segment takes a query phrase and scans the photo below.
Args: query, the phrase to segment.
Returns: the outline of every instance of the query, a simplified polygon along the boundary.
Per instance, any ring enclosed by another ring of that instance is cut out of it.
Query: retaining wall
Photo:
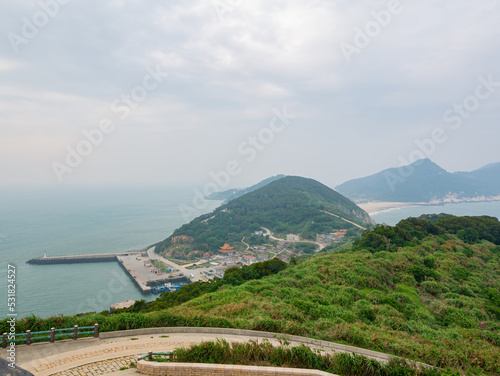
[[[142,374],[153,376],[337,376],[332,374],[316,370],[273,367],[244,366],[234,365],[205,364],[193,363],[186,363],[154,362],[142,360],[137,363],[137,370]]]

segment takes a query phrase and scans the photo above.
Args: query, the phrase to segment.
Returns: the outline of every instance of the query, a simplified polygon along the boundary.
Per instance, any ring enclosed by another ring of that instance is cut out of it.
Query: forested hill
[[[423,159],[405,167],[388,169],[367,177],[351,180],[339,185],[336,189],[345,196],[357,202],[377,201],[396,202],[430,202],[435,201],[442,202],[446,200],[464,201],[476,199],[492,199],[500,195],[500,163],[490,164],[472,172],[460,172],[450,173],[428,159]]]
[[[246,241],[252,244],[257,240],[253,233],[264,227],[278,234],[285,234],[292,233],[299,234],[304,239],[314,240],[317,234],[325,234],[337,229],[353,229],[360,230],[356,226],[331,214],[336,215],[365,227],[374,224],[368,214],[348,199],[317,181],[305,178],[288,176],[275,181],[261,188],[233,200],[210,213],[197,218],[176,230],[171,236],[157,246],[156,251],[161,253],[173,246],[185,253],[193,251],[208,252],[214,252],[226,242],[238,248],[241,244],[242,237],[246,236]]]

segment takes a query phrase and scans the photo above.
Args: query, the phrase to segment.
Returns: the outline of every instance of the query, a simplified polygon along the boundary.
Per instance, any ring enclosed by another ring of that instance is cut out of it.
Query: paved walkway
[[[128,367],[133,360],[135,364],[138,357],[146,354],[150,351],[157,352],[169,352],[181,347],[186,347],[206,341],[213,341],[222,338],[230,342],[246,342],[250,340],[267,341],[276,346],[280,346],[280,339],[285,338],[293,346],[306,345],[313,349],[321,350],[326,353],[341,352],[354,352],[382,362],[387,362],[392,356],[377,352],[334,343],[301,337],[246,330],[209,328],[150,328],[116,332],[101,333],[101,338],[87,338],[74,341],[70,340],[58,341],[54,343],[38,343],[30,345],[16,345],[16,364],[37,376],[94,376],[101,375],[126,376],[137,375],[136,369],[120,370],[121,368]],[[6,355],[1,352],[0,357]]]
[[[130,368],[132,361],[135,365],[137,361],[135,356],[129,356],[127,357],[117,358],[94,363],[88,364],[53,374],[53,376],[92,376],[105,375],[110,373],[114,373],[124,369],[131,370],[126,373],[133,374],[137,372],[135,368]],[[120,374],[116,374],[117,376]]]
[[[199,333],[171,333],[163,335],[147,335],[107,339],[98,339],[86,341],[82,340],[72,341],[60,341],[57,351],[54,344],[38,344],[17,346],[18,365],[37,376],[87,376],[106,375],[112,373],[117,376],[123,376],[115,372],[129,364],[133,359],[146,354],[150,351],[157,352],[173,351],[177,348],[185,347],[205,341],[214,341],[218,338],[223,338],[230,342],[245,342],[256,337]],[[39,350],[52,349],[54,355],[42,356],[47,352]],[[275,339],[268,340],[275,345],[279,345],[279,341]],[[292,346],[301,344],[292,342]]]

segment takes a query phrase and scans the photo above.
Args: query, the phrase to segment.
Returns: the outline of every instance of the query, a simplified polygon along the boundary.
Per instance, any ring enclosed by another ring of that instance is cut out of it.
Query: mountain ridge
[[[350,180],[336,187],[339,192],[357,203],[374,201],[391,202],[438,203],[450,202],[500,200],[500,163],[491,163],[471,172],[448,172],[429,159],[422,159],[409,165],[396,168],[390,168],[366,177]]]

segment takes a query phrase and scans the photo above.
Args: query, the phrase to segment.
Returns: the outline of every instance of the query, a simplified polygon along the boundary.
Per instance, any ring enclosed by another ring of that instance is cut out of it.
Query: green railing
[[[28,330],[24,333],[20,333],[16,334],[12,333],[3,333],[2,347],[6,348],[9,343],[22,343],[29,345],[34,342],[49,340],[51,343],[55,342],[56,338],[64,337],[68,339],[71,338],[76,341],[79,336],[88,336],[92,334],[94,338],[98,338],[99,334],[98,329],[98,324],[94,324],[94,326],[83,327],[79,327],[76,325],[72,328],[67,328],[59,329],[51,328],[51,330],[46,331],[32,332]]]
[[[143,360],[148,359],[146,360],[152,361],[154,360],[154,356],[157,356],[161,358],[156,360],[165,361],[173,361],[174,359],[174,352],[158,353],[149,352],[149,353],[143,356],[138,358],[138,360]]]

